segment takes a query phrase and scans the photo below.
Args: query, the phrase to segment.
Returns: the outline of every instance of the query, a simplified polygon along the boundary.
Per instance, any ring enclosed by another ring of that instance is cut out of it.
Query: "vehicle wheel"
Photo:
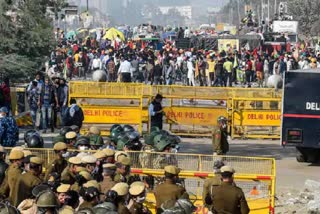
[[[300,162],[306,162],[306,157],[300,153],[297,153],[296,158],[297,161]]]

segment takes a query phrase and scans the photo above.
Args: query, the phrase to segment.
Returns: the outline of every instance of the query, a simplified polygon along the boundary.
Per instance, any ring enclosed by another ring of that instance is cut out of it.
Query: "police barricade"
[[[150,124],[150,119],[148,111],[148,107],[153,97],[158,93],[162,94],[164,98],[163,103],[165,115],[164,128],[182,136],[211,136],[212,127],[216,125],[216,121],[219,116],[226,116],[231,122],[231,134],[233,138],[244,137],[252,137],[268,136],[273,138],[279,136],[278,124],[271,129],[272,135],[269,129],[260,129],[257,124],[248,125],[251,129],[259,128],[261,134],[249,134],[246,129],[242,132],[240,131],[247,126],[242,126],[240,120],[234,120],[236,114],[232,107],[234,105],[233,101],[240,97],[245,100],[251,101],[257,97],[265,99],[270,99],[281,98],[281,91],[277,91],[273,89],[259,88],[237,88],[203,87],[180,86],[176,85],[165,86],[161,85],[153,86],[143,84],[129,83],[108,83],[86,82],[75,82],[71,81],[69,84],[69,99],[76,98],[78,102],[83,109],[85,115],[84,130],[87,130],[89,126],[94,124],[102,127],[103,135],[108,134],[109,127],[113,124],[130,124],[137,125],[140,132],[149,130]],[[147,128],[143,128],[143,124],[147,124]]]
[[[102,135],[108,135],[109,133],[110,126],[114,124],[128,124],[137,126],[137,131],[142,132],[142,116],[143,92],[144,88],[142,84],[128,84],[110,83],[88,82],[69,82],[69,99],[75,98],[82,109],[84,114],[84,118],[82,132],[88,130],[89,126],[94,125],[99,126],[102,132]]]
[[[232,138],[269,138],[276,139],[280,137],[281,113],[281,98],[262,98],[258,97],[256,98],[241,97],[232,99],[232,110],[231,133]]]
[[[175,154],[169,153],[170,154],[151,152],[127,152],[131,159],[132,165],[131,174],[135,174],[141,176],[153,176],[157,182],[161,182],[164,174],[163,167],[160,163],[164,161],[165,165],[172,164],[177,166],[182,170],[179,176],[191,199],[197,207],[196,213],[208,213],[207,208],[203,205],[202,194],[204,179],[214,177],[213,170],[213,163],[217,160],[223,160],[225,164],[235,168],[235,182],[237,186],[241,187],[245,195],[252,213],[274,213],[275,199],[275,188],[276,170],[275,159],[271,158],[250,157],[230,156],[217,156],[197,154],[185,154],[179,153]],[[39,156],[45,160],[44,169],[52,162],[55,155],[53,149],[28,149],[35,155]],[[146,204],[155,214],[155,199],[153,193],[153,189],[149,189]],[[85,151],[89,153],[93,153],[96,151]],[[13,148],[5,148],[9,151]]]

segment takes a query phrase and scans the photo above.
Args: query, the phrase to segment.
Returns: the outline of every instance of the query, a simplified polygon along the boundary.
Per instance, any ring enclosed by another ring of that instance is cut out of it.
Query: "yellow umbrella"
[[[110,28],[106,33],[103,38],[104,39],[115,40],[115,38],[119,35],[120,38],[123,42],[125,39],[125,38],[122,32],[114,28]]]

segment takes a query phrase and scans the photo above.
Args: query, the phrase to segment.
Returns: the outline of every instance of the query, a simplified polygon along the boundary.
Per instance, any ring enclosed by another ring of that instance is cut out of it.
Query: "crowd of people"
[[[83,39],[75,38],[71,40],[63,37],[59,37],[60,46],[52,53],[47,69],[47,73],[50,77],[61,75],[68,79],[77,78],[85,78],[91,73],[97,70],[103,70],[106,76],[107,82],[143,82],[146,84],[159,84],[168,85],[179,84],[191,86],[230,86],[237,85],[251,87],[252,82],[256,82],[259,87],[266,87],[268,77],[272,75],[281,75],[287,70],[314,68],[320,67],[318,51],[309,49],[302,47],[292,47],[290,51],[283,47],[277,51],[275,47],[271,52],[262,52],[259,47],[250,49],[243,47],[236,51],[233,46],[223,50],[198,50],[194,48],[184,49],[178,49],[175,45],[175,41],[164,41],[161,50],[156,49],[157,45],[153,42],[148,42],[134,41],[128,37],[125,41],[118,35],[113,41],[99,37],[93,36]],[[186,30],[181,28],[177,33],[177,38],[183,37]]]

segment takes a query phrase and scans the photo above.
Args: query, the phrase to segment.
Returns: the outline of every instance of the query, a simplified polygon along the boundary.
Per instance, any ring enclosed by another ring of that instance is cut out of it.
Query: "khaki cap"
[[[93,126],[91,127],[90,127],[89,131],[91,134],[100,135],[100,133],[101,133],[99,128],[94,126]]]
[[[118,183],[110,189],[112,190],[116,192],[118,192],[116,193],[120,196],[124,196],[128,194],[128,189],[129,187],[127,183],[119,182],[121,183]]]
[[[145,184],[144,183],[140,181],[135,181],[137,182],[133,182],[130,186],[130,188],[134,186],[140,186],[145,187]]]
[[[81,161],[83,162],[81,163],[90,164],[95,164],[97,160],[97,158],[92,155],[87,155],[83,157],[82,157]]]
[[[67,137],[65,138],[70,140],[71,139],[75,139],[77,137],[77,133],[73,131],[69,131],[71,132],[67,132],[65,137]]]
[[[5,150],[3,146],[0,146],[0,152],[3,153],[5,152]]]
[[[107,157],[106,153],[103,151],[98,151],[92,155],[94,156],[94,157],[98,159],[105,158]]]
[[[103,164],[103,168],[106,169],[116,169],[116,165],[115,164],[107,163],[108,164]]]
[[[131,195],[136,196],[137,196],[144,192],[145,188],[144,186],[139,185],[135,185],[131,187],[130,186],[129,192]]]
[[[92,177],[89,172],[85,171],[82,171],[78,174],[80,175],[86,179],[87,181],[92,180]]]
[[[86,156],[88,155],[88,153],[82,152],[79,153],[75,156],[81,159]]]
[[[31,157],[30,159],[30,163],[41,165],[45,162],[40,158],[38,157]]]
[[[230,166],[224,166],[220,169],[221,171],[221,173],[227,172],[231,173],[235,173],[235,170]]]
[[[59,151],[67,149],[67,145],[63,142],[59,142],[54,145],[54,150]]]
[[[71,186],[70,184],[61,184],[57,189],[57,193],[66,193],[68,190],[69,192],[69,190]]]
[[[104,149],[102,150],[106,155],[107,157],[114,156],[115,155],[115,151],[111,149]]]
[[[24,157],[28,157],[28,156],[32,155],[32,152],[29,150],[23,150],[22,152],[24,153]]]
[[[123,156],[120,156],[118,162],[122,164],[122,165],[129,166],[131,165],[131,159],[127,157]]]
[[[9,155],[9,160],[18,160],[24,158],[24,153],[20,150],[12,150]]]
[[[172,165],[167,165],[169,166],[165,166],[164,169],[165,172],[175,175],[178,175],[179,174],[181,170],[177,167]]]
[[[77,157],[73,157],[69,158],[68,162],[75,165],[80,165],[82,163],[81,158]]]
[[[94,187],[100,191],[101,191],[101,187],[99,183],[95,180],[91,180],[89,181],[84,184],[83,183],[83,187],[87,188],[92,187]]]
[[[123,151],[117,151],[117,153],[116,151],[114,155],[115,157],[115,161],[118,161],[119,157],[120,157],[124,156],[129,157],[129,154]]]
[[[24,148],[20,146],[17,146],[11,149],[13,150],[10,151],[18,151],[16,150],[20,151],[23,151],[24,149]]]

